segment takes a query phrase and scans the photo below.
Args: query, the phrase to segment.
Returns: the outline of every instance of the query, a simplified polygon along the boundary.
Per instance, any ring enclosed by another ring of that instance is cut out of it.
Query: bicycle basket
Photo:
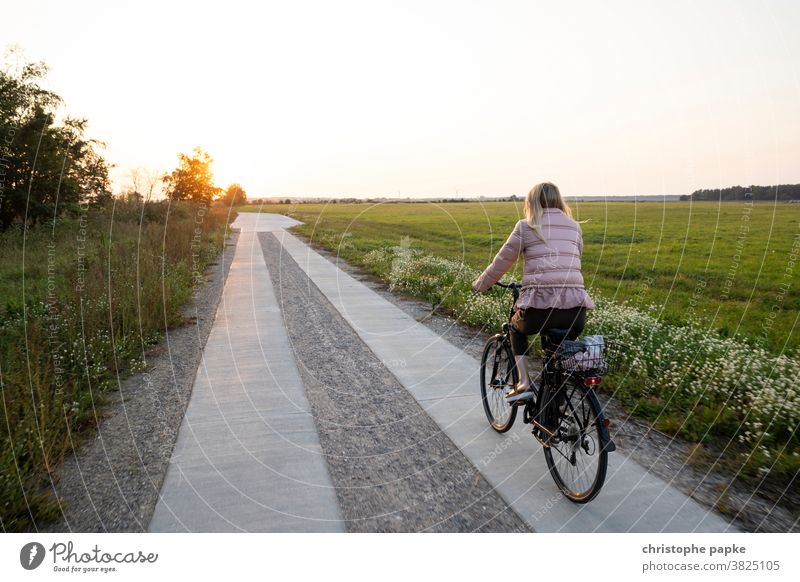
[[[592,336],[578,341],[565,341],[561,344],[556,362],[557,368],[564,372],[586,375],[603,375],[615,370],[620,360],[618,356],[621,345],[613,340],[608,340],[600,336]]]

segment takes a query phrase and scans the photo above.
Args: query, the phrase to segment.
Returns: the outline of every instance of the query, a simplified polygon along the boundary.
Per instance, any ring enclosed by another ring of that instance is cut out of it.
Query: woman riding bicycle
[[[569,339],[577,338],[585,326],[586,310],[594,309],[595,305],[585,290],[581,272],[582,236],[580,226],[571,217],[571,210],[564,202],[558,189],[554,184],[546,182],[537,185],[527,194],[525,204],[525,218],[516,224],[511,234],[490,265],[473,283],[473,290],[479,292],[486,291],[499,281],[521,254],[524,260],[522,291],[514,306],[515,311],[511,323],[511,342],[520,382],[505,396],[510,397],[530,391],[527,361],[528,336],[552,328],[572,329]]]

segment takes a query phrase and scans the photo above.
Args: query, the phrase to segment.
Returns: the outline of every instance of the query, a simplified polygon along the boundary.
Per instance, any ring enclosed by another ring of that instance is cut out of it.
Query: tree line
[[[81,206],[105,205],[112,200],[109,171],[112,166],[101,154],[105,143],[86,137],[87,119],[68,116],[58,117],[63,101],[59,95],[41,87],[49,69],[43,62],[25,63],[19,50],[11,50],[0,73],[0,232],[15,224],[38,224]],[[240,184],[234,183],[223,189],[215,185],[211,166],[213,161],[208,153],[196,147],[192,154],[179,154],[177,167],[170,173],[151,173],[147,176],[134,172],[133,187],[126,195],[148,201],[156,189],[163,190],[166,197],[173,201],[184,200],[208,204],[215,200],[225,204],[243,204],[247,194]]]
[[[694,191],[690,196],[691,199],[697,201],[742,200],[758,200],[779,201],[800,200],[800,184],[792,184],[790,185],[758,186],[752,185],[747,187],[741,186],[736,186],[719,189],[702,189]]]

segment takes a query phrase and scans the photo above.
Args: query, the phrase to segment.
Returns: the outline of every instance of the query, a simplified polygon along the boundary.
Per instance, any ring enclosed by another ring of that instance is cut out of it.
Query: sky
[[[318,2],[57,2],[0,0],[0,47],[20,46],[29,60],[45,60],[51,68],[45,84],[64,98],[67,113],[89,119],[89,136],[105,141],[116,189],[126,188],[131,168],[174,169],[178,153],[200,146],[212,154],[217,185],[241,182],[251,198],[271,196],[471,196],[522,195],[539,181],[551,180],[567,195],[687,194],[699,188],[800,182],[800,2],[711,2],[685,1],[655,2],[416,1]]]

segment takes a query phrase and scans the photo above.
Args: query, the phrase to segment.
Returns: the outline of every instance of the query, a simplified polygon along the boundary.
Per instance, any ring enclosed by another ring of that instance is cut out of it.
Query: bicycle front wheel
[[[487,418],[493,429],[501,434],[507,431],[513,426],[516,415],[516,406],[506,401],[505,395],[518,381],[518,375],[512,351],[502,335],[496,335],[487,341],[481,360],[480,379],[482,401]]]
[[[576,503],[588,503],[600,492],[606,476],[608,453],[600,423],[601,413],[600,404],[593,392],[585,387],[575,378],[569,380],[557,390],[544,395],[546,423],[553,432],[544,451],[547,464],[552,477],[561,491],[567,498]]]

